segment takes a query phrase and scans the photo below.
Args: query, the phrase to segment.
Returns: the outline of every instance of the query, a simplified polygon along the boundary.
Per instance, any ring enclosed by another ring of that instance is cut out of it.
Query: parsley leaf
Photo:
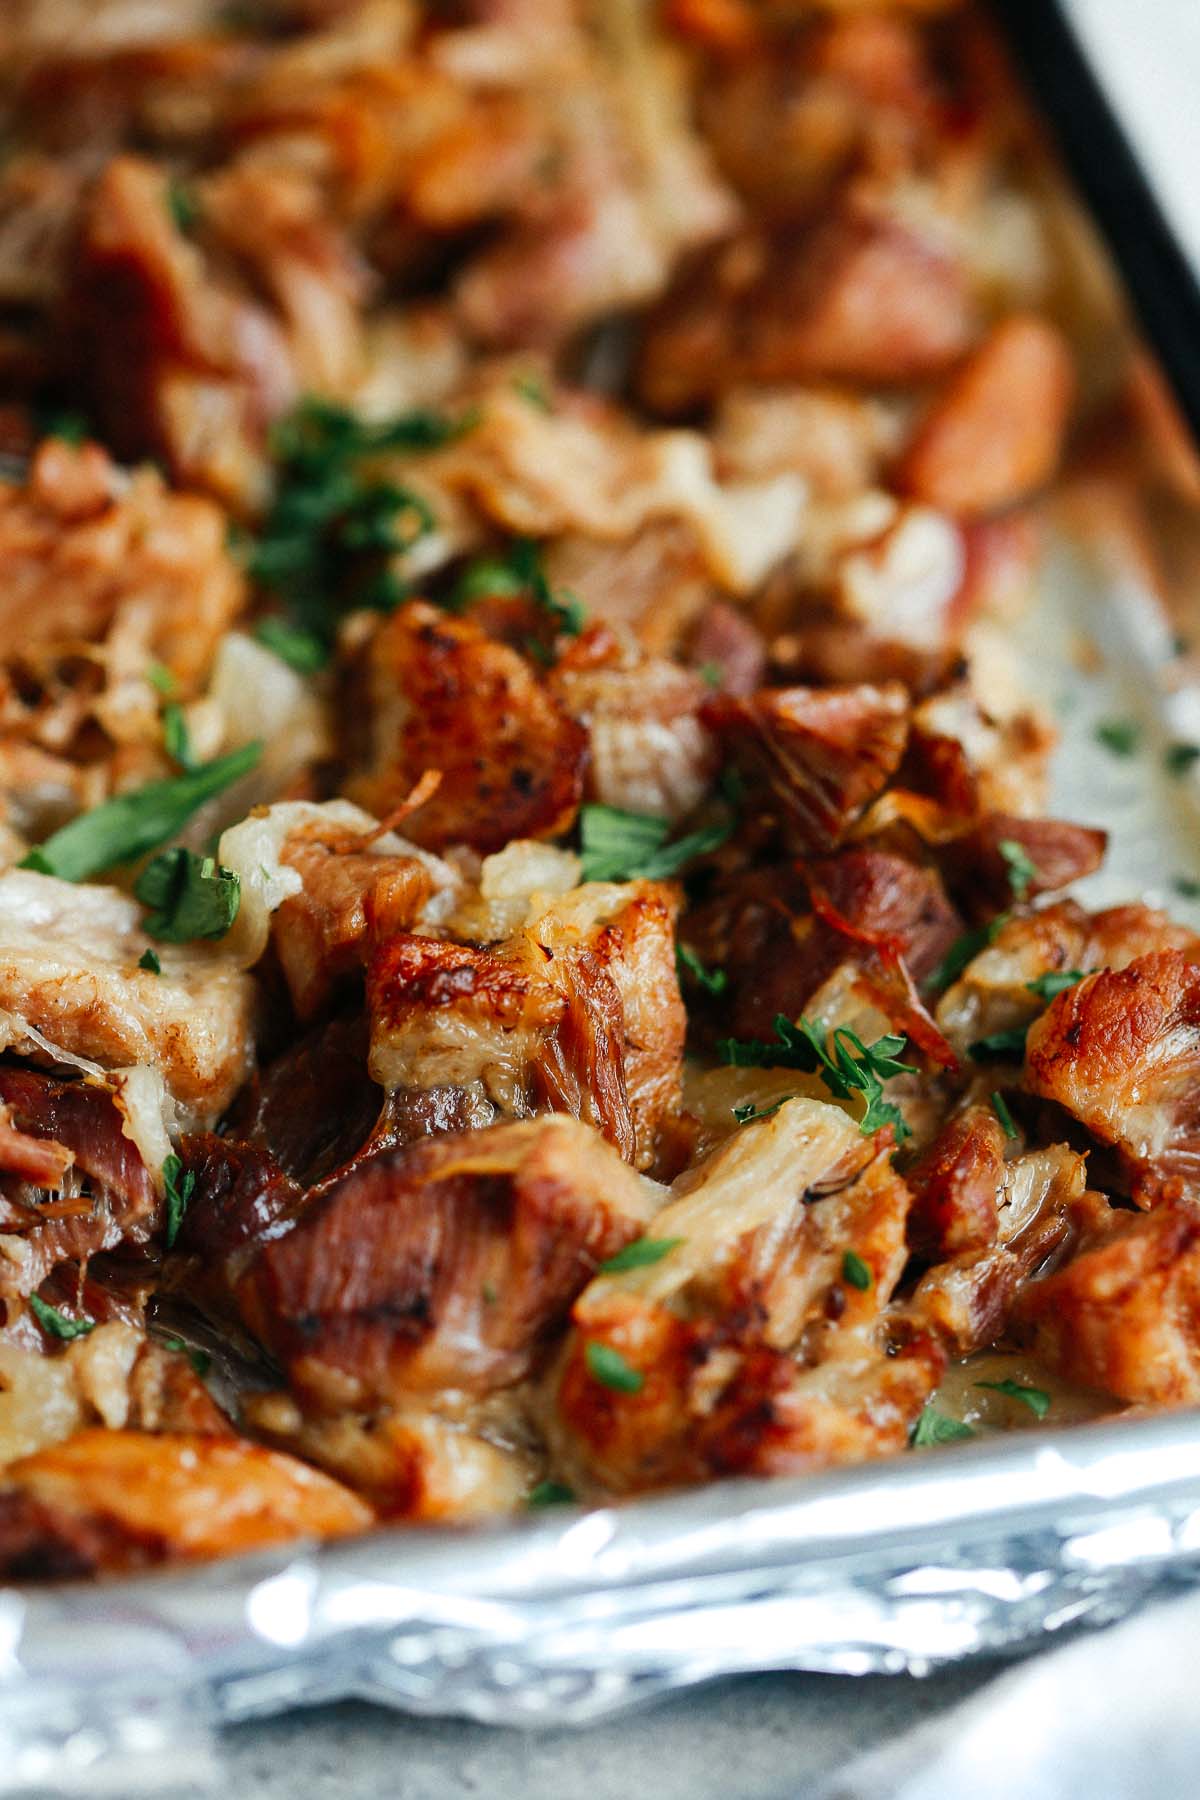
[[[72,446],[79,446],[86,442],[93,434],[89,420],[83,412],[72,409],[55,408],[50,410],[38,410],[36,421],[37,428],[42,436],[55,438]]]
[[[550,398],[544,383],[539,376],[532,374],[518,374],[512,378],[512,388],[535,409],[548,414],[553,410]]]
[[[42,1329],[49,1334],[63,1341],[70,1341],[86,1335],[94,1329],[96,1321],[85,1315],[79,1318],[73,1318],[43,1300],[36,1294],[30,1294],[29,1299],[30,1308]]]
[[[973,1438],[975,1433],[972,1427],[937,1410],[931,1403],[927,1402],[910,1435],[910,1446],[915,1447],[924,1447]]]
[[[183,846],[160,853],[143,869],[134,886],[135,895],[149,910],[143,926],[147,934],[161,941],[179,943],[223,937],[236,918],[240,903],[240,879],[235,873]]]
[[[644,1384],[644,1374],[631,1366],[620,1352],[612,1346],[590,1340],[585,1347],[585,1360],[587,1368],[595,1380],[614,1391],[632,1394],[639,1392]]]
[[[716,997],[724,992],[728,984],[728,974],[722,969],[708,969],[697,955],[683,943],[676,943],[676,962],[679,971],[689,973],[704,992]]]
[[[997,848],[1006,865],[1010,887],[1014,897],[1019,900],[1025,897],[1030,887],[1038,879],[1039,871],[1022,844],[1014,839],[1000,840]]]
[[[138,968],[156,975],[161,975],[161,962],[159,957],[153,949],[147,948],[138,960]]]
[[[339,614],[359,605],[387,611],[405,597],[406,588],[387,564],[435,527],[432,511],[420,495],[371,471],[369,460],[391,450],[423,451],[437,448],[471,427],[477,414],[454,420],[423,409],[380,423],[367,423],[350,410],[311,398],[273,428],[270,444],[279,464],[275,499],[246,559],[249,572],[260,585],[276,593],[285,604],[292,624],[329,648]]]
[[[1027,991],[1048,1002],[1054,999],[1059,994],[1072,988],[1085,979],[1086,971],[1074,970],[1050,971],[1025,984]]]
[[[204,1378],[211,1370],[212,1362],[212,1355],[204,1350],[190,1346],[180,1337],[167,1333],[158,1333],[158,1340],[167,1349],[186,1356],[194,1371],[200,1378]]]
[[[545,1480],[535,1485],[528,1495],[526,1501],[527,1508],[535,1510],[560,1505],[572,1503],[576,1497],[573,1490],[565,1484],[551,1480]]]
[[[760,1109],[752,1102],[732,1107],[733,1116],[739,1125],[771,1118],[793,1095],[784,1095],[772,1104]]]
[[[968,1053],[973,1060],[979,1062],[1004,1061],[1023,1061],[1028,1027],[1024,1026],[990,1034],[971,1043],[968,1047]]]
[[[864,1135],[890,1123],[894,1128],[897,1142],[903,1142],[911,1133],[898,1107],[882,1100],[883,1082],[893,1076],[916,1072],[914,1066],[898,1060],[908,1041],[901,1035],[888,1035],[868,1046],[848,1027],[835,1027],[829,1038],[833,1048],[830,1054],[822,1028],[802,1016],[797,1026],[782,1013],[774,1021],[776,1041],[720,1039],[716,1051],[723,1061],[734,1066],[794,1068],[818,1075],[835,1098],[849,1098],[855,1093],[862,1093],[866,1109],[859,1123]]]
[[[1035,1387],[1019,1383],[1011,1379],[998,1381],[983,1381],[975,1384],[978,1388],[995,1391],[1024,1404],[1039,1419],[1044,1419],[1051,1405],[1051,1395]]]
[[[872,1272],[870,1266],[853,1249],[848,1249],[843,1253],[842,1266],[842,1279],[851,1286],[860,1291],[868,1291],[872,1285]]]
[[[176,678],[170,669],[160,662],[153,661],[145,669],[146,678],[159,694],[169,698],[175,693],[177,686]]]
[[[163,731],[164,745],[169,756],[184,770],[191,771],[198,766],[193,756],[188,728],[182,706],[170,701],[163,710]]]
[[[1187,773],[1200,759],[1200,744],[1178,741],[1168,745],[1164,753],[1164,765],[1168,773],[1174,777],[1179,777]]]
[[[1019,1136],[1018,1131],[1007,1103],[1000,1092],[994,1090],[990,1096],[993,1109],[1003,1129],[1005,1137],[1010,1140],[1014,1140]]]
[[[195,1172],[191,1170],[184,1172],[181,1160],[177,1155],[173,1154],[164,1159],[163,1174],[166,1209],[165,1242],[169,1249],[174,1246],[186,1211],[194,1190],[196,1179]]]
[[[21,866],[74,882],[84,881],[118,864],[131,862],[177,834],[199,807],[253,769],[262,754],[262,744],[255,742],[180,775],[148,784],[115,797],[71,821],[27,855]]]
[[[552,622],[557,632],[567,636],[577,636],[583,630],[585,615],[581,602],[565,590],[555,591],[546,575],[539,547],[533,539],[517,538],[506,553],[474,558],[459,577],[451,604],[456,610],[482,598],[499,598],[527,594]]]
[[[1140,742],[1141,734],[1139,726],[1133,721],[1125,719],[1113,719],[1100,722],[1095,729],[1096,740],[1113,754],[1123,757],[1129,757],[1135,754]]]
[[[310,675],[320,670],[328,660],[327,648],[314,633],[292,626],[278,616],[272,615],[259,620],[254,635],[258,641],[297,673]]]
[[[728,840],[734,828],[733,817],[708,825],[669,843],[670,822],[593,802],[580,809],[582,872],[583,881],[623,881],[641,878],[656,880],[671,879],[692,859],[716,850]]]
[[[614,1274],[658,1263],[684,1240],[678,1237],[658,1239],[643,1237],[631,1243],[599,1265],[599,1274]]]
[[[1185,875],[1178,875],[1172,878],[1172,885],[1174,889],[1181,897],[1194,899],[1200,897],[1200,879]]]
[[[200,219],[200,206],[194,190],[185,182],[177,178],[169,180],[167,191],[167,205],[173,221],[178,231],[188,234]]]
[[[974,958],[994,942],[1008,920],[1008,914],[1001,914],[987,924],[962,935],[951,944],[938,966],[927,979],[926,986],[940,991],[955,982]]]

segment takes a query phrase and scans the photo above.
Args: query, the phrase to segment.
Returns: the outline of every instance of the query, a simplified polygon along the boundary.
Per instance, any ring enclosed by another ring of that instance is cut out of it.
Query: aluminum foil
[[[733,1484],[584,1514],[568,1508],[482,1531],[393,1530],[334,1547],[297,1549],[135,1580],[0,1593],[0,1794],[81,1793],[127,1797],[206,1780],[216,1728],[248,1717],[345,1696],[519,1726],[580,1724],[712,1676],[756,1670],[920,1671],[980,1652],[1015,1652],[1070,1624],[1109,1622],[1164,1586],[1200,1575],[1200,1413],[1188,1411],[1048,1431],[1042,1427],[803,1480]],[[1166,783],[1158,750],[1174,736],[1200,742],[1200,693],[1175,685],[1169,621],[1150,595],[1061,552],[1048,571],[1041,602],[1017,635],[1027,686],[1054,705],[1064,726],[1054,809],[1114,831],[1108,867],[1082,890],[1093,904],[1143,894],[1189,913],[1172,885],[1177,876],[1200,877],[1200,777]],[[1116,763],[1095,746],[1095,722],[1116,715],[1139,719],[1148,744],[1145,756]],[[1079,675],[1072,649],[1084,633],[1104,660],[1102,672]]]

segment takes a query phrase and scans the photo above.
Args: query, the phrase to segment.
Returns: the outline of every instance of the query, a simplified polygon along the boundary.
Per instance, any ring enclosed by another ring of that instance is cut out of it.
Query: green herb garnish
[[[1134,721],[1123,719],[1113,719],[1100,722],[1095,729],[1095,740],[1113,754],[1123,757],[1130,757],[1137,751],[1141,736],[1140,728]]]
[[[171,1154],[164,1161],[162,1169],[166,1204],[165,1242],[168,1248],[173,1248],[195,1188],[196,1176],[193,1170],[184,1171],[179,1155]]]
[[[993,943],[1008,920],[1008,914],[1000,914],[990,922],[957,938],[950,946],[938,966],[928,978],[925,985],[932,989],[941,990],[947,988],[957,979],[976,956]]]
[[[842,1259],[842,1279],[860,1292],[869,1290],[872,1284],[872,1272],[869,1265],[853,1249],[846,1249]]]
[[[624,881],[636,879],[664,880],[675,876],[689,861],[716,850],[728,840],[735,826],[732,818],[711,824],[668,843],[671,827],[668,821],[599,804],[587,804],[580,810],[582,873],[583,881]]]
[[[53,408],[38,412],[36,422],[42,436],[57,439],[74,447],[80,446],[94,435],[87,416],[78,410],[63,408]]]
[[[910,1434],[910,1446],[915,1447],[924,1447],[973,1438],[975,1433],[972,1427],[937,1410],[931,1403],[927,1403]]]
[[[793,1068],[817,1075],[836,1098],[849,1098],[857,1092],[863,1096],[866,1109],[859,1127],[866,1135],[889,1123],[894,1127],[897,1143],[912,1135],[898,1107],[882,1100],[883,1082],[895,1075],[915,1073],[915,1067],[898,1060],[908,1041],[901,1035],[887,1035],[868,1046],[848,1027],[836,1027],[829,1036],[833,1053],[828,1049],[824,1029],[803,1017],[796,1025],[781,1013],[774,1020],[776,1041],[726,1039],[718,1041],[717,1053],[725,1063],[744,1067]]]
[[[167,199],[168,210],[177,229],[187,235],[199,221],[201,209],[196,194],[189,184],[177,178],[173,178],[168,182]]]
[[[176,692],[177,684],[175,676],[170,669],[160,662],[153,661],[145,667],[146,680],[163,696],[169,698]]]
[[[676,965],[680,973],[688,973],[706,993],[716,997],[724,992],[728,984],[728,974],[722,969],[708,969],[697,955],[686,944],[676,943]]]
[[[1022,844],[1014,839],[1000,840],[997,848],[1006,865],[1010,887],[1015,899],[1024,899],[1031,885],[1038,879],[1039,871]]]
[[[512,388],[535,409],[548,414],[552,411],[551,401],[544,383],[539,376],[531,374],[519,374],[513,377]]]
[[[138,968],[156,975],[161,975],[161,962],[159,957],[153,949],[147,948],[142,954],[138,961]]]
[[[1032,1386],[1019,1383],[1011,1379],[998,1381],[983,1381],[975,1384],[977,1388],[995,1391],[1025,1405],[1039,1420],[1045,1418],[1051,1404],[1051,1396],[1044,1391]]]
[[[968,1047],[968,1053],[975,1062],[1007,1061],[1011,1060],[1020,1061],[1024,1059],[1028,1027],[1024,1026],[990,1034],[972,1042]]]
[[[20,866],[75,882],[84,881],[116,865],[131,862],[178,834],[199,807],[253,769],[261,757],[262,745],[256,742],[174,777],[151,783],[117,796],[71,821],[28,854]]]
[[[49,1334],[63,1341],[70,1341],[89,1334],[95,1327],[96,1321],[86,1316],[73,1318],[43,1300],[36,1294],[30,1294],[29,1305],[40,1326]]]
[[[279,464],[275,498],[257,539],[248,550],[247,567],[254,578],[284,601],[291,624],[327,647],[332,643],[339,614],[358,606],[390,610],[408,591],[387,565],[435,527],[431,509],[418,493],[370,471],[370,460],[387,451],[425,451],[437,448],[471,427],[477,414],[457,420],[423,409],[380,423],[368,423],[349,410],[310,398],[273,428],[270,444]]]
[[[190,1346],[182,1339],[172,1334],[160,1333],[157,1339],[164,1347],[176,1353],[186,1355],[194,1371],[202,1379],[210,1372],[212,1364],[212,1355],[204,1350]]]
[[[1003,1129],[1005,1137],[1010,1140],[1015,1140],[1019,1134],[1008,1105],[999,1091],[993,1091],[990,1097],[993,1109]]]
[[[615,1391],[632,1394],[639,1392],[644,1384],[644,1374],[631,1366],[620,1352],[611,1346],[590,1340],[585,1346],[585,1359],[587,1367],[593,1378],[603,1385]]]
[[[481,598],[502,598],[526,594],[552,621],[558,633],[576,637],[584,627],[585,615],[581,602],[565,590],[555,591],[546,575],[539,547],[533,539],[519,537],[505,553],[473,558],[458,579],[451,603],[456,611]]]
[[[184,847],[175,847],[156,856],[139,875],[134,887],[135,896],[149,909],[143,926],[147,934],[163,942],[182,943],[221,937],[230,929],[240,906],[240,876],[216,863],[212,856],[204,856]]]
[[[197,767],[192,751],[186,719],[182,707],[171,701],[163,710],[163,731],[164,745],[169,756],[185,770],[191,771]]]
[[[1172,878],[1172,885],[1176,893],[1185,898],[1200,898],[1200,879],[1184,875],[1178,875]]]
[[[787,1100],[795,1097],[791,1095],[784,1095],[770,1105],[760,1109],[752,1101],[732,1107],[733,1115],[738,1125],[764,1120],[771,1117],[780,1110]]]
[[[536,1485],[527,1496],[526,1504],[529,1509],[534,1510],[572,1503],[576,1497],[573,1490],[563,1483],[551,1480],[544,1480]]]
[[[629,1244],[599,1265],[599,1273],[605,1275],[615,1274],[656,1264],[685,1240],[678,1237],[657,1239],[648,1237],[643,1237]]]
[[[272,615],[263,618],[256,625],[254,635],[258,641],[297,673],[312,674],[323,668],[328,659],[327,647],[318,636],[311,632],[290,625],[280,617]]]
[[[1164,753],[1164,765],[1168,773],[1174,777],[1179,777],[1187,773],[1200,759],[1200,744],[1178,741],[1168,745]]]
[[[1068,970],[1064,971],[1050,971],[1025,984],[1027,991],[1048,1002],[1061,993],[1067,991],[1080,983],[1086,977],[1086,971]]]

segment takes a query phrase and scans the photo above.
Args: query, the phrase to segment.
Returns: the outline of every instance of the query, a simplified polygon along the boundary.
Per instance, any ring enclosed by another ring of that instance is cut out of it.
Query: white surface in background
[[[1200,271],[1200,104],[1200,0],[1064,0],[1064,9],[1117,109],[1123,129],[1143,164],[1178,238]]]

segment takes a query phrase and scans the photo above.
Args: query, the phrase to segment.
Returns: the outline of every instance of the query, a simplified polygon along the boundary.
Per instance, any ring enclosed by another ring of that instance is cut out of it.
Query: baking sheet
[[[589,1513],[561,1509],[476,1532],[391,1531],[323,1549],[283,1551],[189,1571],[0,1595],[0,1794],[67,1793],[132,1796],[206,1779],[215,1729],[242,1718],[357,1695],[417,1712],[456,1713],[507,1726],[581,1724],[711,1676],[754,1670],[920,1671],[976,1653],[1014,1652],[1069,1624],[1109,1622],[1153,1591],[1200,1575],[1200,1412],[1194,1410],[1056,1430],[1031,1429],[802,1480],[730,1484]],[[1038,602],[1015,632],[1024,684],[1057,712],[1063,734],[1052,809],[1113,831],[1108,867],[1078,890],[1095,904],[1145,893],[1200,923],[1200,905],[1173,890],[1177,877],[1200,878],[1200,779],[1167,779],[1159,749],[1177,736],[1200,740],[1200,693],[1180,684],[1172,621],[1145,587],[1060,545],[1047,563]],[[1096,723],[1114,716],[1139,720],[1145,743],[1137,758],[1115,759],[1095,741]]]

